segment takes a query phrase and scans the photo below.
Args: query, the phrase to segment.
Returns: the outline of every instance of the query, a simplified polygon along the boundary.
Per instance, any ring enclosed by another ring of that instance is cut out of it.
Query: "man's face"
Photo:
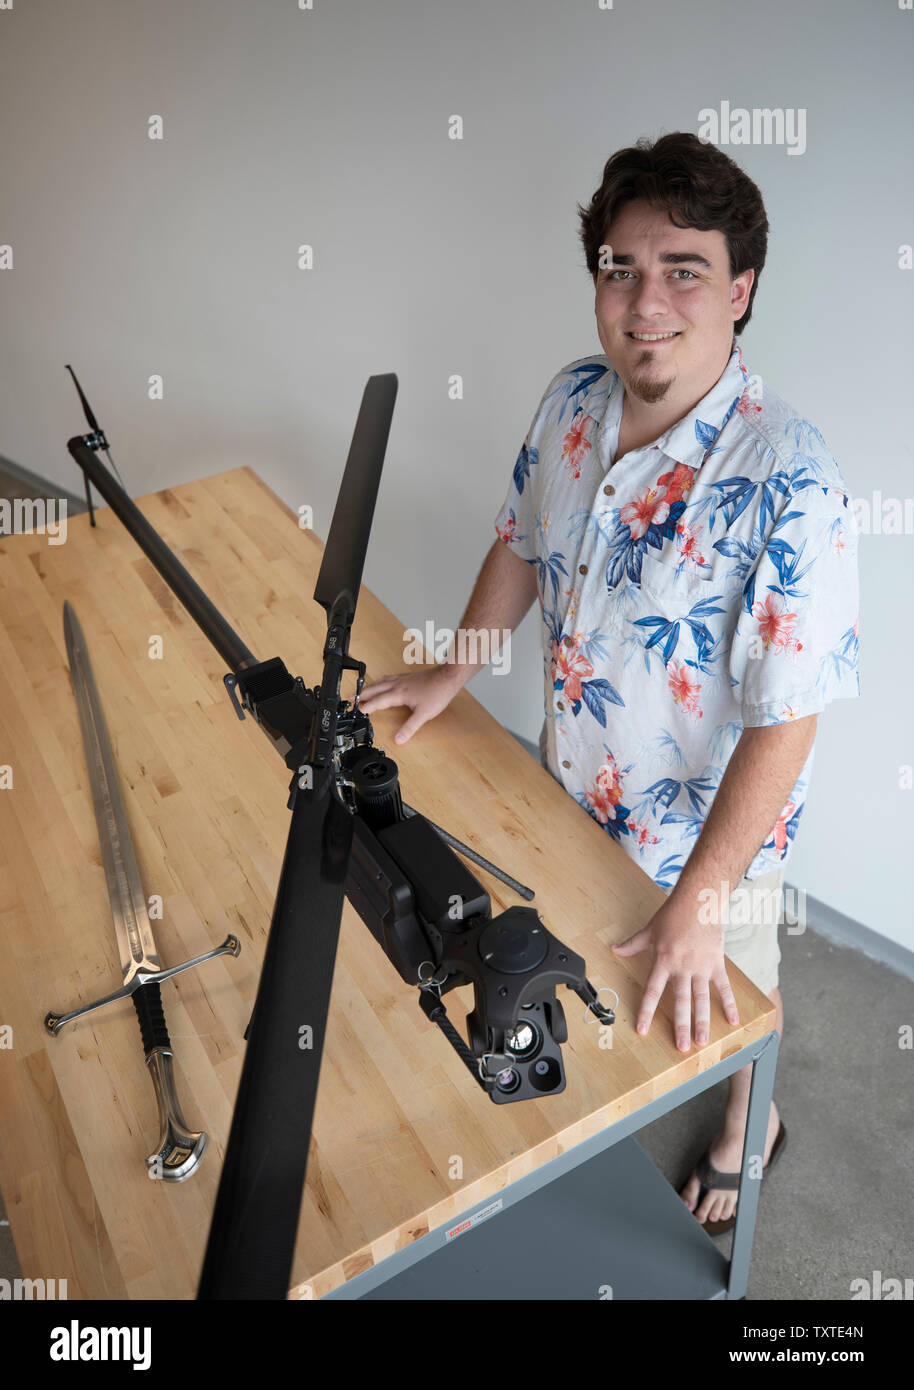
[[[754,276],[752,269],[730,280],[726,241],[723,232],[676,228],[666,213],[639,199],[624,206],[608,228],[604,240],[613,250],[613,267],[597,270],[595,310],[599,337],[605,353],[629,393],[646,402],[698,399],[710,389],[709,368],[722,372],[731,352],[734,322],[744,313]],[[653,342],[636,339],[634,333],[678,335]]]

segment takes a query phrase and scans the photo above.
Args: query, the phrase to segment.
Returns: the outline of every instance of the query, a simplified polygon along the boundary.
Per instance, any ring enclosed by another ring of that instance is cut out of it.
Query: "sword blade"
[[[82,629],[71,604],[64,602],[64,629],[67,652],[77,706],[109,896],[125,984],[130,982],[138,970],[157,972],[161,970],[126,814],[119,787],[116,764]]]

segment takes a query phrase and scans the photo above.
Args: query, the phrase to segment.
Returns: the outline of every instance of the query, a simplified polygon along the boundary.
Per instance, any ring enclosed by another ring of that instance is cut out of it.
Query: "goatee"
[[[639,376],[637,372],[631,377],[627,385],[627,390],[634,396],[648,404],[655,403],[663,399],[672,385],[675,378],[661,379],[649,373]]]

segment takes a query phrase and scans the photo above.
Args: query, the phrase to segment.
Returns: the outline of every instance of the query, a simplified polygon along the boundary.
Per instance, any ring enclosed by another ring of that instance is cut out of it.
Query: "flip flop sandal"
[[[739,1190],[740,1174],[736,1172],[722,1172],[710,1164],[707,1149],[695,1166],[695,1171],[701,1185],[696,1210],[709,1190]],[[784,1124],[781,1122],[768,1162],[763,1166],[763,1178],[772,1168],[786,1144],[787,1134]],[[736,1212],[732,1216],[724,1220],[705,1221],[701,1226],[711,1236],[721,1235],[732,1229],[735,1224]]]

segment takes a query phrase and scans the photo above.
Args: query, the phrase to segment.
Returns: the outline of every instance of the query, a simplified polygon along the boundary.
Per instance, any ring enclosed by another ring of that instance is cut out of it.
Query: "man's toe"
[[[684,1203],[690,1211],[694,1211],[700,1190],[700,1184],[696,1174],[693,1172],[681,1190],[679,1194]]]
[[[715,1204],[715,1197],[713,1192],[707,1192],[694,1211],[694,1215],[701,1225],[708,1219],[711,1211]]]
[[[736,1204],[736,1195],[728,1190],[712,1189],[706,1191],[701,1201],[697,1201],[701,1188],[697,1175],[693,1174],[687,1182],[679,1194],[684,1203],[702,1226],[709,1221],[720,1221],[727,1220],[735,1214]]]

